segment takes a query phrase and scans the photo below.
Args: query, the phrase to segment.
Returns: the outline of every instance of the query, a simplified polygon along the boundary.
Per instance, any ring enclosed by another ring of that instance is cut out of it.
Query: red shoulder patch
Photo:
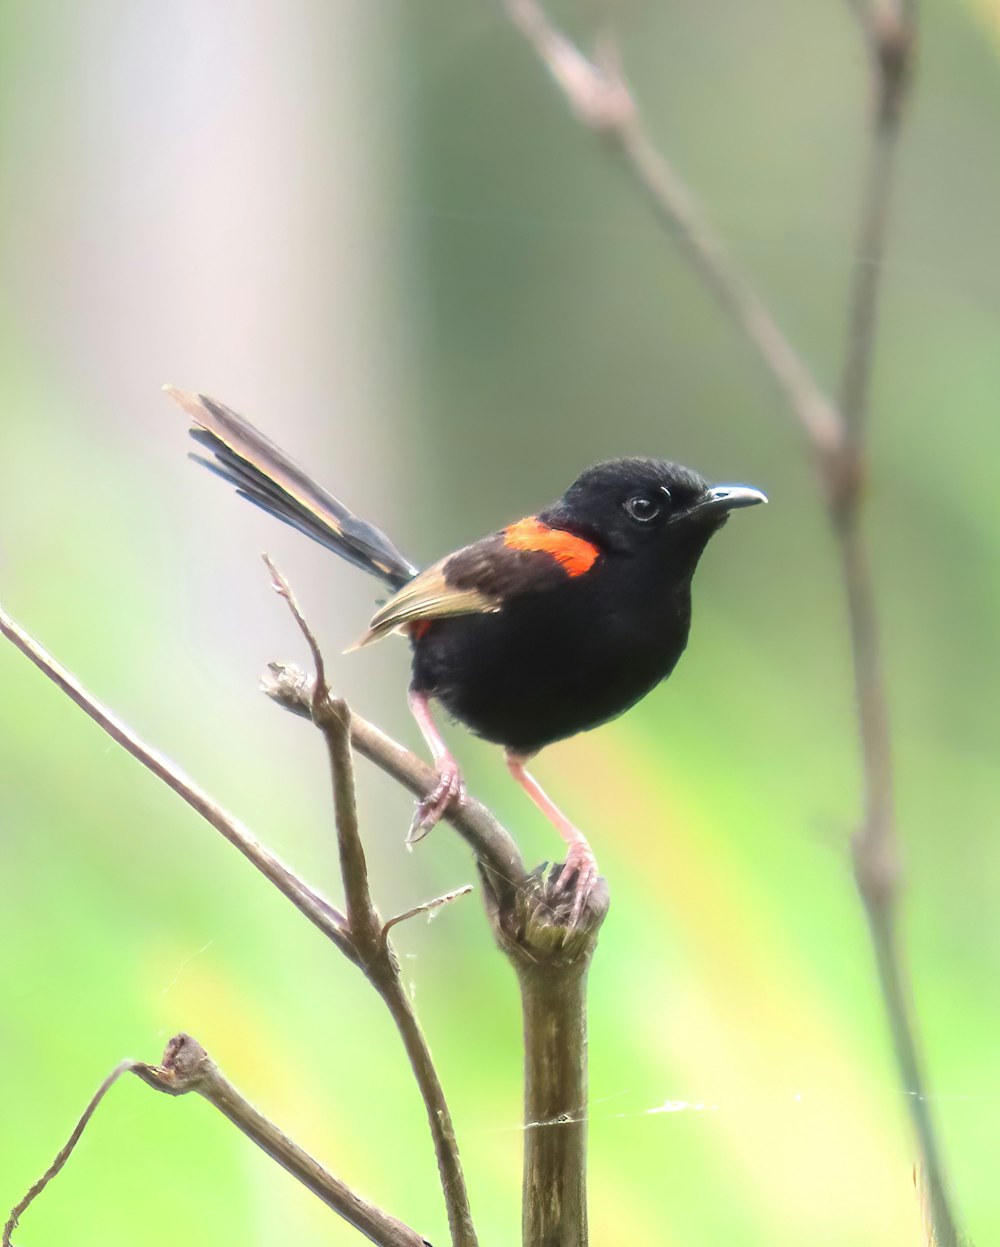
[[[552,528],[532,516],[521,520],[503,530],[504,545],[514,550],[543,552],[555,558],[570,576],[578,576],[588,571],[599,556],[599,549],[591,543],[566,531]]]

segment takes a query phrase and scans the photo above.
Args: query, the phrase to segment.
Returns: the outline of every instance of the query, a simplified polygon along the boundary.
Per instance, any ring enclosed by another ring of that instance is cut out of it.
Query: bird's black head
[[[559,501],[539,517],[548,523],[592,539],[605,552],[625,555],[660,551],[679,571],[679,564],[694,566],[710,536],[724,523],[732,509],[767,502],[763,492],[740,484],[714,486],[694,471],[669,461],[639,458],[624,458],[597,464],[582,473]]]

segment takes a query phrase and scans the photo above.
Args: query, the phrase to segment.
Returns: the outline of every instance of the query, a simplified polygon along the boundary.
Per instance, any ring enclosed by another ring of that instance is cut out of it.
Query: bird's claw
[[[575,931],[579,924],[584,911],[599,879],[598,869],[596,859],[587,842],[581,838],[571,844],[561,871],[559,881],[560,890],[572,899],[572,908],[570,916],[569,931]]]
[[[406,839],[407,845],[411,846],[424,838],[452,805],[460,802],[464,794],[464,785],[460,769],[453,758],[447,756],[437,763],[438,782],[434,788],[417,802]]]

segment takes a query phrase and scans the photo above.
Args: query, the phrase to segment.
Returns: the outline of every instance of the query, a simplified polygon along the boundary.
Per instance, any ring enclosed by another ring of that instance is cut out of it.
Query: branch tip
[[[473,891],[473,885],[468,884],[405,911],[387,920],[382,927],[381,936],[383,943],[387,938],[390,930],[395,926],[412,918],[426,913],[430,919],[439,910]]]
[[[313,706],[314,714],[318,715],[329,696],[329,687],[326,679],[324,660],[316,637],[304,616],[288,581],[279,570],[269,554],[263,553],[262,558],[270,573],[272,589],[284,599],[311,652],[316,672],[316,677],[313,695]]]
[[[12,1247],[11,1237],[18,1225],[20,1218],[51,1181],[62,1171],[74,1151],[95,1111],[107,1093],[121,1076],[136,1069],[140,1063],[130,1060],[124,1060],[105,1078],[93,1096],[76,1124],[67,1141],[45,1173],[32,1186],[23,1198],[12,1210],[0,1240],[2,1247]]]
[[[159,1066],[130,1060],[122,1061],[100,1086],[55,1161],[12,1212],[2,1235],[2,1247],[12,1247],[11,1236],[22,1214],[66,1164],[103,1097],[123,1074],[134,1073],[151,1088],[177,1097],[193,1091],[202,1096],[259,1147],[327,1205],[379,1247],[429,1247],[428,1241],[407,1225],[367,1201],[334,1176],[253,1107],[221,1073],[202,1046],[189,1035],[181,1033],[170,1039]]]
[[[580,123],[599,134],[613,134],[625,128],[636,116],[635,101],[620,71],[616,55],[607,52],[599,64],[592,61],[550,21],[543,8],[534,0],[505,0],[512,21],[529,42],[564,95],[572,111]]]

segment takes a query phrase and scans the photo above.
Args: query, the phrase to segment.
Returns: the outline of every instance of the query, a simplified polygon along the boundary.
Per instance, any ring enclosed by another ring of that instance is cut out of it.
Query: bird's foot
[[[464,795],[464,784],[458,763],[449,753],[436,761],[438,781],[435,787],[417,802],[406,840],[407,845],[411,846],[424,838],[452,805],[458,803]]]
[[[572,900],[572,907],[569,926],[570,931],[575,930],[599,879],[598,869],[596,859],[588,843],[582,836],[572,840],[559,877],[559,889]]]

